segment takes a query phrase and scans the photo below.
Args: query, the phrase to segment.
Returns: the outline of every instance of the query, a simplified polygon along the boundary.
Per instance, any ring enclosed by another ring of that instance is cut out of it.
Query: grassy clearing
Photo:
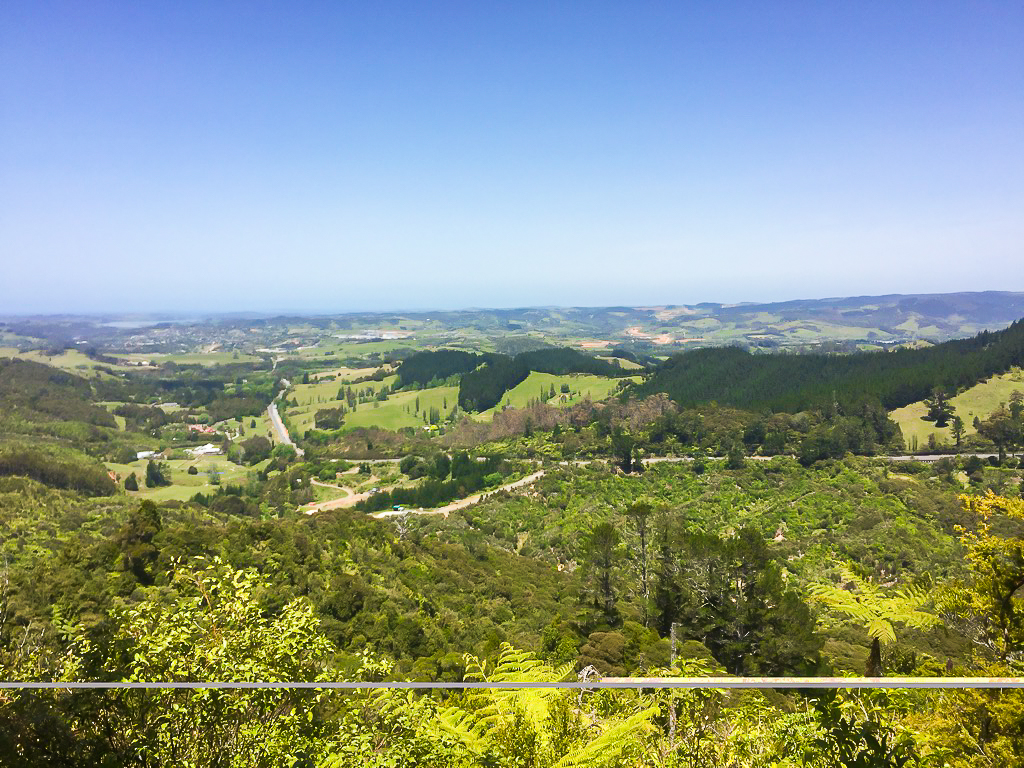
[[[334,383],[338,385],[344,382],[349,382],[354,379],[359,378],[373,374],[377,369],[376,367],[354,368],[341,367],[333,370],[323,371],[311,375],[311,383],[320,382],[331,376],[335,377]]]
[[[297,350],[296,357],[303,359],[318,359],[326,357],[336,357],[343,360],[347,358],[362,358],[375,353],[382,354],[403,348],[418,348],[423,346],[412,337],[405,339],[364,342],[348,342],[325,339],[322,343],[314,347]]]
[[[630,360],[622,358],[600,356],[597,358],[616,365],[624,370],[635,370],[642,369],[643,366]]]
[[[91,359],[77,349],[68,349],[57,355],[47,355],[38,350],[34,350],[22,353],[15,347],[0,347],[0,357],[10,357],[37,362],[70,371],[79,375],[88,376],[93,374],[98,367],[108,368],[112,370],[125,371],[135,370],[136,366],[128,366],[100,363]]]
[[[350,495],[347,491],[341,490],[337,488],[327,487],[320,485],[313,485],[314,502],[319,503],[346,497]]]
[[[355,411],[345,415],[345,425],[349,427],[361,427],[378,426],[392,431],[404,427],[421,427],[425,425],[422,415],[432,407],[439,409],[442,421],[448,414],[458,401],[458,386],[436,387],[422,390],[394,393],[386,402],[360,404]],[[417,398],[419,402],[419,412],[415,411]]]
[[[134,471],[139,483],[140,491],[127,493],[131,496],[156,501],[175,500],[186,501],[198,492],[207,493],[215,492],[217,486],[210,484],[210,471],[218,473],[221,484],[246,482],[249,473],[257,470],[261,465],[250,467],[242,467],[232,463],[222,456],[209,456],[195,459],[169,460],[165,462],[171,470],[171,485],[158,488],[145,488],[144,481],[148,460],[138,460],[129,464],[106,463],[107,468],[120,476],[119,485],[123,488],[125,478]],[[188,466],[196,466],[199,474],[191,475],[187,473]]]
[[[439,408],[443,418],[457,402],[458,387],[437,387],[430,389],[400,392],[390,395],[386,401],[374,401],[357,404],[355,411],[349,409],[345,417],[345,426],[349,428],[375,426],[391,430],[424,425],[423,413],[433,407]],[[292,396],[299,403],[298,407],[289,407],[286,411],[292,428],[298,435],[312,428],[316,410],[336,407],[343,403],[335,398],[343,382],[314,382],[308,385],[297,385]],[[352,386],[356,390],[370,389],[376,394],[382,386],[394,384],[396,377],[390,376],[379,382],[367,382]],[[418,398],[419,410],[415,407]]]
[[[995,376],[984,382],[980,383],[951,399],[955,412],[964,421],[965,435],[975,434],[973,423],[975,417],[983,420],[999,408],[1000,404],[1007,403],[1012,392],[1016,390],[1024,391],[1024,371],[1016,369],[1008,373]],[[933,423],[922,420],[927,410],[923,402],[918,402],[890,412],[890,417],[900,425],[907,446],[912,447],[915,436],[919,447],[927,445],[929,436],[934,434],[938,442],[953,442],[950,427],[936,428]]]
[[[441,386],[427,389],[397,392],[389,396],[386,401],[373,401],[358,404],[354,411],[350,410],[345,415],[345,428],[372,427],[395,430],[405,427],[424,427],[424,416],[433,408],[437,408],[443,421],[458,401],[458,386]],[[552,405],[567,406],[586,398],[597,400],[606,398],[617,386],[620,379],[591,375],[568,375],[562,376],[533,372],[527,379],[507,394],[505,402],[514,407],[525,407],[531,399],[540,399],[542,387],[545,398],[555,387],[555,397],[549,401]],[[312,381],[307,385],[296,385],[289,399],[295,399],[299,405],[286,407],[286,413],[291,429],[297,436],[314,427],[315,412],[321,409],[338,407],[342,402],[337,399],[338,390],[345,382],[336,381]],[[392,386],[396,377],[390,376],[379,382],[366,382],[353,386],[358,390],[366,388],[376,393],[385,385]],[[474,416],[481,419],[490,418],[494,409]],[[562,384],[568,384],[570,394],[561,393]],[[627,377],[634,381],[640,377]]]
[[[245,440],[255,436],[265,437],[275,442],[271,425],[265,411],[258,415],[241,419],[230,419],[218,424],[219,429],[228,431],[234,434],[237,440]],[[257,423],[255,427],[250,426],[253,420]],[[243,433],[239,434],[239,425],[241,425]]]
[[[213,352],[181,353],[133,353],[120,356],[138,363],[147,361],[156,366],[171,362],[183,365],[222,365],[234,363],[251,363],[260,362],[262,358],[241,352],[227,351],[217,351]]]
[[[620,381],[638,381],[640,377],[611,378],[602,376],[583,374],[556,375],[547,373],[531,372],[527,379],[508,392],[498,406],[478,414],[478,418],[489,419],[495,411],[507,406],[518,408],[526,407],[531,400],[541,399],[548,396],[553,385],[556,395],[547,402],[555,406],[567,406],[585,399],[596,401],[608,397],[616,388]],[[569,394],[561,393],[562,384],[567,384],[570,390]]]

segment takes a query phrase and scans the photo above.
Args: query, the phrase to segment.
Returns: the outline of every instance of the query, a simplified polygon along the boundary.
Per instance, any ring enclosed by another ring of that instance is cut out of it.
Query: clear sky
[[[0,313],[120,310],[348,310],[760,301],[881,293],[1024,288],[1024,4],[977,2],[504,2],[57,2],[6,0],[0,12]]]

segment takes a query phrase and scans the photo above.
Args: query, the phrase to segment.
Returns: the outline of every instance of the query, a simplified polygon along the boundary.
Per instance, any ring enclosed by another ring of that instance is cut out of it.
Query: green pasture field
[[[407,427],[423,426],[422,413],[432,407],[438,407],[443,419],[458,401],[458,387],[436,387],[429,389],[399,392],[391,395],[386,402],[376,401],[358,404],[355,410],[348,410],[345,416],[345,427],[350,428],[375,426],[391,430]],[[336,407],[344,403],[335,398],[343,382],[335,381],[295,386],[292,396],[299,404],[298,408],[290,407],[286,410],[292,430],[301,435],[305,430],[313,428],[315,410]],[[397,378],[390,375],[380,382],[367,382],[355,385],[359,389],[370,388],[376,393],[383,385],[392,386]],[[418,396],[420,403],[420,412],[415,413],[415,403]]]
[[[353,358],[362,358],[375,353],[382,354],[403,348],[419,348],[423,346],[421,342],[414,338],[365,342],[345,341],[326,339],[319,345],[306,349],[298,350],[294,355],[300,359],[318,359],[326,357],[335,357],[340,359]],[[333,351],[333,355],[326,354]]]
[[[621,381],[639,381],[641,377],[635,376],[615,378],[586,374],[555,375],[547,373],[531,372],[528,378],[506,393],[502,401],[496,407],[477,414],[476,418],[486,419],[505,406],[520,408],[526,407],[531,400],[541,399],[541,390],[546,397],[553,384],[555,391],[555,397],[547,401],[552,406],[568,406],[587,398],[596,401],[604,399],[612,393]],[[564,395],[561,391],[561,386],[564,382],[569,385],[572,394]]]
[[[337,392],[346,382],[336,381],[316,381],[307,385],[295,384],[286,399],[298,401],[298,407],[288,406],[284,411],[288,418],[290,430],[299,435],[314,426],[314,417],[317,410],[337,407],[344,404],[347,411],[345,418],[345,426],[379,426],[390,429],[412,425],[404,419],[397,418],[394,408],[389,408],[389,403],[377,401],[359,404],[354,412],[349,410],[346,402],[337,400]],[[371,381],[353,385],[357,390],[368,389],[375,393],[383,386],[392,386],[396,380],[396,376],[389,376],[381,381]]]
[[[218,423],[218,428],[228,430],[236,435],[236,441],[243,441],[255,436],[260,436],[265,437],[276,443],[270,422],[265,410],[258,415],[240,419],[231,419]],[[240,424],[244,425],[244,434],[238,435],[238,429]],[[249,427],[252,419],[256,421],[256,427]]]
[[[334,407],[341,402],[337,400],[338,391],[343,386],[350,386],[348,382],[339,380],[331,381],[317,380],[307,384],[295,384],[288,396],[289,400],[296,399],[301,409],[307,406],[316,406],[321,408]],[[382,381],[371,381],[350,385],[357,390],[368,388],[377,393],[383,385],[392,386],[396,380],[396,376],[386,376]],[[367,369],[372,373],[374,369]]]
[[[216,491],[216,486],[210,484],[208,473],[211,469],[219,472],[221,484],[246,482],[249,472],[257,471],[263,464],[258,464],[251,467],[243,467],[230,462],[223,456],[207,456],[194,459],[168,460],[164,462],[170,467],[172,485],[158,488],[146,488],[144,482],[148,460],[144,459],[127,464],[106,463],[106,467],[120,476],[119,485],[123,488],[125,479],[134,471],[139,483],[139,492],[127,492],[130,496],[157,501],[177,500],[184,501],[190,499],[196,492],[209,493]],[[187,468],[193,465],[197,467],[199,473],[191,476],[187,472]]]
[[[347,413],[345,417],[345,427],[365,427],[376,426],[393,431],[403,427],[424,427],[423,414],[433,407],[438,408],[442,422],[458,402],[458,386],[443,386],[420,390],[399,392],[390,396],[386,402],[360,404],[354,412]],[[415,413],[415,403],[418,396],[420,407],[419,413]]]
[[[405,427],[424,427],[423,413],[433,407],[439,410],[443,420],[458,401],[458,386],[444,386],[426,389],[398,392],[390,395],[386,401],[376,401],[359,404],[355,410],[346,412],[344,426],[348,428],[377,426],[384,429],[395,430]],[[531,399],[539,398],[542,386],[546,395],[553,384],[557,395],[549,401],[551,405],[567,406],[588,397],[594,401],[606,398],[622,379],[591,375],[557,375],[533,372],[525,381],[507,393],[502,405],[507,403],[513,407],[525,407]],[[288,399],[295,399],[299,405],[285,409],[291,430],[298,436],[312,428],[316,410],[336,407],[342,403],[335,398],[342,383],[338,380],[296,385]],[[393,385],[395,377],[390,375],[381,382],[367,382],[357,387],[371,387],[375,393],[384,384]],[[560,390],[562,383],[567,383],[571,390],[571,395],[563,395]],[[473,416],[482,419],[490,418],[494,409]],[[635,382],[640,377],[624,377]],[[417,413],[415,405],[418,398],[420,407]]]
[[[336,369],[311,373],[311,383],[319,382],[330,376],[335,376],[334,383],[339,385],[352,380],[373,374],[379,368],[370,366],[372,367],[356,368],[341,367]]]
[[[235,363],[251,363],[260,362],[262,358],[247,353],[231,351],[218,351],[214,352],[174,353],[132,353],[119,356],[136,362],[147,361],[157,366],[171,362],[183,365],[223,365]]]
[[[22,353],[15,347],[0,347],[0,357],[10,357],[42,363],[85,376],[92,374],[98,366],[113,370],[124,371],[136,370],[136,366],[127,366],[101,363],[93,360],[77,349],[69,349],[64,351],[59,355],[47,355],[38,350],[34,350]]]
[[[622,358],[598,356],[598,359],[618,365],[622,370],[635,370],[642,369],[643,366],[630,360]]]
[[[1000,404],[1008,403],[1010,395],[1016,390],[1024,392],[1024,371],[1016,369],[1004,374],[994,376],[984,382],[980,383],[951,399],[955,412],[964,421],[965,435],[975,434],[973,423],[975,416],[983,420],[999,408]],[[917,437],[919,447],[927,446],[929,435],[935,434],[937,442],[953,443],[950,427],[938,428],[933,423],[921,420],[928,410],[922,401],[892,411],[889,416],[900,425],[907,447],[911,447],[913,438]]]

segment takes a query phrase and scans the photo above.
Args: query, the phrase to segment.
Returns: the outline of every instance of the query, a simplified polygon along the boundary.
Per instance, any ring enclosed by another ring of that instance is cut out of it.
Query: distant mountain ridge
[[[801,300],[759,304],[719,305],[711,313],[717,316],[733,318],[744,318],[764,312],[776,313],[786,320],[813,319],[837,321],[856,326],[887,326],[897,328],[911,319],[925,320],[921,325],[935,325],[945,332],[957,332],[966,325],[986,326],[977,330],[992,330],[1003,327],[1024,316],[1024,292],[987,291],[944,294],[898,294]]]
[[[187,322],[149,324],[140,315],[131,315],[133,328],[118,328],[117,315],[83,316],[60,315],[0,318],[0,329],[15,335],[46,340],[51,345],[73,344],[85,339],[96,345],[115,347],[126,337],[165,334],[184,336],[196,328],[204,328],[218,336],[231,332],[242,338],[257,333],[273,335],[283,328],[307,328],[310,336],[338,333],[401,332],[406,335],[481,334],[493,340],[518,337],[520,347],[575,345],[595,349],[627,343],[658,354],[677,348],[732,345],[755,347],[795,347],[835,342],[874,346],[919,341],[939,342],[1004,328],[1024,316],[1024,292],[986,291],[937,294],[897,294],[730,304],[710,302],[687,305],[585,307],[547,307],[287,315],[210,315],[190,326]]]

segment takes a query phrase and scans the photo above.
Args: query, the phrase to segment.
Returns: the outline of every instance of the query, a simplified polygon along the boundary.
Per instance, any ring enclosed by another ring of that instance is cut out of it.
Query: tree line
[[[797,412],[832,402],[877,401],[890,410],[930,397],[938,386],[942,391],[955,392],[1024,362],[1024,321],[1018,321],[1002,331],[983,332],[972,338],[949,341],[926,348],[860,353],[848,355],[752,353],[736,347],[700,349],[677,355],[664,362],[648,380],[631,389],[637,397],[665,391],[679,405],[690,406],[713,401],[746,409]]]

